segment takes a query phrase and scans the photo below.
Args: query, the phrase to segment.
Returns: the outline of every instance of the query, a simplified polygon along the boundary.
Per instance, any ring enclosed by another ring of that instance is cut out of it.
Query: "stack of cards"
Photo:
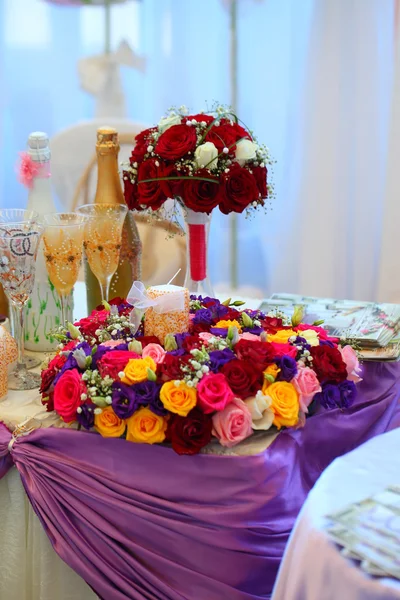
[[[371,575],[378,576],[390,576],[400,580],[400,486],[391,486],[379,494],[362,502],[353,504],[338,512],[327,516],[329,523],[325,530],[333,540],[343,548],[342,552],[346,557],[361,561],[361,568]]]
[[[332,337],[345,337],[355,339],[361,348],[361,356],[366,360],[396,360],[400,355],[400,305],[392,304],[379,304],[346,300],[342,301],[329,298],[308,297],[292,294],[272,294],[269,299],[263,301],[259,308],[264,312],[278,310],[290,317],[293,312],[293,306],[298,305],[303,305],[305,313],[302,322],[311,324],[317,321],[323,321],[322,325]]]

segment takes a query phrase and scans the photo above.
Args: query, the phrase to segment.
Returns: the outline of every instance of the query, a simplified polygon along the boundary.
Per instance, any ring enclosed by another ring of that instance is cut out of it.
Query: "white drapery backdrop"
[[[396,105],[400,91],[393,74],[395,63],[394,42],[395,0],[239,0],[238,112],[245,123],[270,147],[277,161],[275,169],[276,198],[270,211],[250,220],[239,218],[239,283],[262,289],[265,294],[278,290],[349,298],[400,301],[400,287],[397,283],[397,194],[395,140]],[[3,0],[0,4],[0,60],[1,115],[0,206],[23,206],[27,194],[15,180],[14,166],[18,151],[24,147],[29,131],[40,129],[52,134],[94,114],[94,101],[79,90],[76,66],[78,58],[101,51],[104,37],[101,8],[65,8],[49,5],[42,0]],[[206,100],[229,102],[229,21],[226,0],[205,0],[198,2],[183,0],[134,0],[113,8],[112,39],[114,48],[123,37],[147,60],[146,74],[126,69],[123,77],[130,117],[151,124],[171,105],[185,104],[195,110],[206,107]],[[214,283],[229,283],[229,220],[215,212],[211,234],[211,270]]]

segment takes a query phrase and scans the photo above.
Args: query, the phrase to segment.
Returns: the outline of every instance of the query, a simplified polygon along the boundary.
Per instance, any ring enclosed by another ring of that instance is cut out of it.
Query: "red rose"
[[[268,197],[267,178],[267,171],[266,167],[252,167],[252,172],[256,182],[257,187],[262,198],[264,199]]]
[[[234,308],[230,307],[228,307],[228,312],[224,313],[223,320],[240,320],[241,316],[241,312]]]
[[[266,368],[268,364],[272,363],[275,356],[275,351],[271,343],[258,341],[253,341],[242,339],[234,346],[234,351],[239,359],[247,361],[253,364],[255,368],[262,371]]]
[[[130,174],[123,170],[124,192],[124,198],[129,210],[143,210],[141,206],[139,201],[138,188],[137,182],[132,182],[130,178]]]
[[[227,119],[222,119],[220,126],[214,125],[207,134],[205,140],[214,143],[220,153],[222,152],[224,147],[229,149],[230,154],[234,154],[236,147],[234,143],[244,138],[252,140],[250,134],[242,127],[237,123],[230,124]]]
[[[174,414],[169,422],[167,433],[167,439],[172,443],[172,447],[175,452],[181,455],[192,455],[196,454],[205,446],[209,443],[211,439],[212,423],[211,416],[204,414],[199,408],[193,408],[185,418]]]
[[[199,337],[196,333],[195,335],[190,335],[186,337],[185,338],[182,343],[182,348],[188,352],[189,352],[193,349],[197,349],[201,348],[204,343]]]
[[[158,155],[167,160],[173,161],[183,157],[190,152],[194,151],[196,147],[197,137],[195,128],[184,124],[179,124],[171,127],[162,133],[157,142],[155,151]]]
[[[182,195],[183,184],[183,180],[179,179],[170,179],[168,180],[161,180],[160,184],[164,193],[167,198],[171,198],[173,199]],[[162,177],[180,177],[188,175],[185,166],[179,170],[177,169],[175,163],[170,165],[163,165],[162,172]]]
[[[103,379],[107,374],[113,379],[117,379],[119,372],[123,371],[129,360],[136,358],[140,358],[140,355],[134,352],[121,350],[115,350],[105,353],[97,363],[100,374]]]
[[[182,195],[186,206],[196,212],[202,212],[209,213],[219,204],[219,194],[220,186],[217,178],[216,178],[206,169],[200,169],[195,172],[195,177],[203,177],[209,179],[213,179],[215,183],[194,178],[183,181],[183,186]]]
[[[138,175],[138,200],[141,205],[145,205],[153,210],[159,209],[165,201],[167,199],[159,180],[155,181],[144,181],[151,179],[158,179],[163,176],[162,166],[160,164],[155,158],[151,158],[139,164]]]
[[[60,370],[65,363],[67,359],[66,356],[65,356],[61,354],[57,354],[50,362],[48,366],[48,369],[54,369],[56,372]],[[66,345],[63,349],[65,351],[70,350],[66,348]]]
[[[342,359],[342,355],[338,349],[327,345],[312,346],[310,352],[313,359],[313,368],[315,371],[320,382],[321,383],[331,382],[332,383],[339,383],[343,381],[347,378],[347,370],[346,365]]]
[[[48,412],[52,412],[54,409],[54,391],[50,391],[52,392],[48,392],[42,402],[45,405],[47,413]]]
[[[39,391],[42,394],[46,393],[49,389],[51,386],[58,371],[56,368],[52,367],[41,371],[41,383]]]
[[[213,325],[202,322],[204,323],[193,323],[193,321],[190,325],[190,332],[193,336],[194,335],[204,332],[209,332],[212,326]]]
[[[153,143],[151,134],[157,130],[157,128],[153,127],[144,130],[135,136],[135,145],[130,158],[130,164],[139,163],[143,160],[147,150],[148,145]]]
[[[248,169],[242,167],[235,162],[230,168],[228,173],[222,174],[221,191],[221,195],[220,210],[225,214],[232,212],[242,213],[245,208],[254,201],[258,199],[259,194],[255,179]]]
[[[82,403],[81,394],[87,393],[87,388],[85,383],[82,379],[81,374],[75,369],[71,369],[64,372],[58,380],[54,390],[54,409],[66,423],[73,422],[76,418],[76,413],[77,409]]]
[[[92,311],[90,316],[82,319],[74,325],[79,328],[81,332],[84,336],[95,337],[95,333],[97,329],[101,328],[107,321],[109,317],[109,312],[104,309],[100,311]],[[66,350],[66,348],[63,349]]]
[[[256,369],[252,364],[238,359],[234,359],[224,364],[220,371],[220,372],[224,374],[230,387],[236,396],[242,399],[245,399],[250,396],[254,395],[261,389],[263,381],[263,375],[261,371]]]
[[[164,358],[163,362],[159,365],[157,370],[160,378],[163,382],[182,379],[183,374],[181,370],[181,357],[176,356],[169,353],[167,353]]]
[[[261,321],[261,325],[264,330],[268,333],[272,335],[283,328],[283,324],[282,319],[275,317],[264,317],[266,318]]]

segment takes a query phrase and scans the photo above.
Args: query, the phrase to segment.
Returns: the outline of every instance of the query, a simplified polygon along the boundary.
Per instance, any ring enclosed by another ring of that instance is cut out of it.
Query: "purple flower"
[[[242,329],[245,332],[251,333],[255,335],[259,335],[264,331],[262,327],[258,327],[246,328],[246,327]]]
[[[113,391],[112,392],[112,407],[115,413],[119,418],[124,419],[129,418],[137,410],[139,403],[133,387],[118,381],[112,384]]]
[[[186,354],[186,351],[182,348],[178,348],[178,349],[167,352],[167,354],[170,354],[174,356],[182,356]]]
[[[96,407],[96,405],[90,402],[88,402],[81,405],[81,412],[77,412],[77,420],[80,425],[85,429],[90,430],[94,425],[94,410]]]
[[[209,353],[210,359],[209,367],[212,372],[218,372],[221,367],[228,362],[236,358],[235,354],[228,347],[223,350],[214,350]]]
[[[276,362],[280,370],[278,377],[279,380],[287,381],[288,382],[292,380],[297,373],[298,369],[296,360],[291,357],[287,355],[283,355],[283,356],[277,359]]]
[[[133,385],[132,388],[134,391],[137,403],[141,405],[148,405],[153,412],[158,415],[166,415],[168,411],[164,407],[159,397],[161,385],[153,381],[146,381]]]
[[[214,320],[215,319],[219,319],[217,320],[223,319],[223,317],[227,314],[229,310],[228,307],[222,304],[217,304],[211,308]]]
[[[211,310],[207,309],[200,309],[196,311],[193,321],[194,324],[202,324],[211,325],[211,324],[213,320],[213,315]]]
[[[303,351],[306,350],[310,351],[311,347],[309,343],[307,342],[306,338],[299,336],[297,336],[295,340],[293,345],[297,346],[300,345],[302,346]]]
[[[226,337],[228,332],[228,328],[219,328],[213,327],[209,329],[211,334],[223,337]]]
[[[323,384],[322,391],[315,394],[314,399],[315,401],[320,403],[324,408],[328,409],[332,409],[336,408],[340,406],[341,400],[341,394],[338,386],[334,384]]]
[[[187,333],[181,333],[175,334],[175,339],[179,349],[181,349],[183,345],[183,340],[184,342],[185,338],[189,336],[190,334],[186,332]]]
[[[346,380],[341,382],[338,386],[340,393],[340,408],[348,408],[352,405],[357,394],[356,386],[353,381]]]

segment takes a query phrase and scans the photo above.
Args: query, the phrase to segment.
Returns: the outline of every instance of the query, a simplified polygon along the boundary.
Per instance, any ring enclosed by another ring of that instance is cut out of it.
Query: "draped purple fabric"
[[[336,458],[376,435],[400,425],[400,363],[371,363],[366,366],[356,405],[342,413],[338,410],[320,412],[308,420],[303,430],[282,432],[268,449],[259,455],[243,457],[203,455],[182,458],[166,447],[137,445],[117,439],[105,439],[95,434],[64,429],[40,429],[17,439],[10,452],[31,503],[59,556],[84,578],[103,600],[261,600],[269,597],[290,531],[308,492],[326,466]],[[11,464],[7,449],[11,434],[0,425],[0,477],[6,473]]]

